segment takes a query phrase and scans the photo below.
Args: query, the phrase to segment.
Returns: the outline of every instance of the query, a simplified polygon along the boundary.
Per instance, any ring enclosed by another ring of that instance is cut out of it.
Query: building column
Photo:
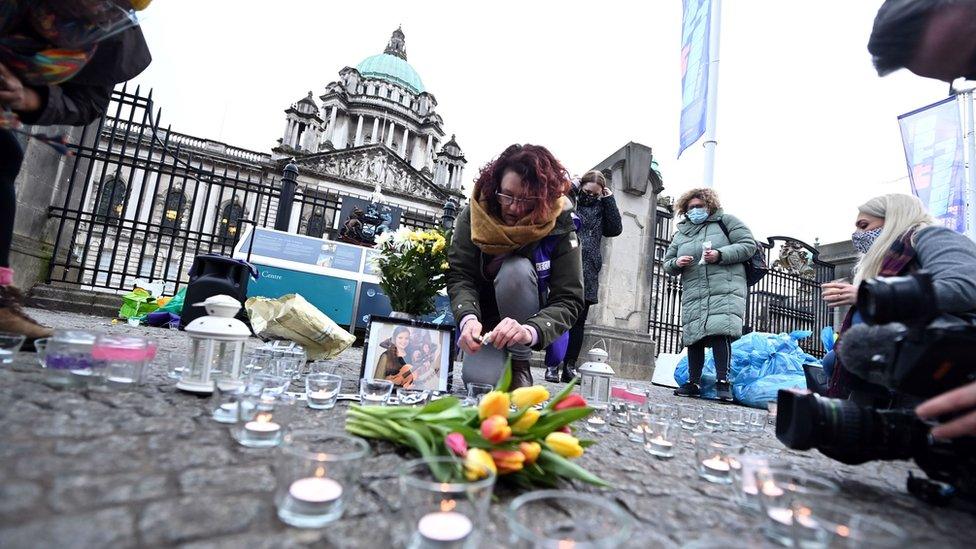
[[[458,167],[458,175],[456,188],[460,188],[463,184],[463,177],[464,167],[460,165]]]
[[[423,165],[425,167],[430,167],[430,164],[433,157],[433,153],[432,149],[433,145],[433,135],[428,133],[426,148],[424,152],[425,158],[424,156]]]
[[[364,119],[363,115],[359,115],[357,124],[356,133],[354,141],[354,146],[358,146],[362,144],[362,131]]]
[[[392,142],[396,126],[394,121],[389,121],[389,124],[386,139],[386,146],[392,148]]]
[[[329,127],[328,136],[329,134],[328,140],[334,145],[335,141],[336,125],[336,120],[337,116],[338,106],[333,106],[330,115]]]
[[[290,142],[293,125],[293,121],[289,118],[290,119],[286,119],[286,127],[284,133],[282,137],[282,146],[290,146]]]
[[[406,153],[407,149],[407,146],[409,138],[409,129],[404,126],[403,137],[400,147],[400,154],[402,158],[407,159]]]
[[[374,117],[372,133],[371,138],[371,143],[379,143],[379,117]]]

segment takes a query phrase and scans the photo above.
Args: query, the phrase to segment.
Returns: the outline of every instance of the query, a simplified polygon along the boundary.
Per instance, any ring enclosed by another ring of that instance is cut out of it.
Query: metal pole
[[[971,89],[959,95],[964,104],[964,119],[965,129],[964,133],[968,154],[967,162],[965,227],[967,236],[972,240],[976,241],[976,123],[974,123],[974,110],[976,106],[974,102],[974,89]]]
[[[705,138],[703,144],[705,152],[703,186],[709,188],[714,187],[714,176],[715,158],[717,143],[716,129],[719,56],[720,27],[721,23],[721,0],[712,0],[710,9],[709,28],[709,56],[708,79]]]
[[[289,227],[294,198],[297,187],[297,183],[298,167],[290,161],[285,167],[283,172],[282,183],[276,215],[274,229],[277,230],[287,232]]]

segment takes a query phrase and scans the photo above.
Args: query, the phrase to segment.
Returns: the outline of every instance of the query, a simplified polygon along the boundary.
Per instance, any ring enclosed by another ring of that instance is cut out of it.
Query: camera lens
[[[861,408],[852,402],[844,400],[821,398],[807,391],[789,390],[779,390],[778,397],[776,435],[779,440],[792,449],[805,450],[812,448],[856,446],[865,439],[865,430],[870,430],[870,421],[862,412]]]
[[[863,281],[858,290],[857,307],[865,321],[870,324],[885,324],[893,322],[910,322],[916,320],[926,320],[932,317],[935,311],[935,300],[930,275],[922,271],[912,276],[877,278]]]

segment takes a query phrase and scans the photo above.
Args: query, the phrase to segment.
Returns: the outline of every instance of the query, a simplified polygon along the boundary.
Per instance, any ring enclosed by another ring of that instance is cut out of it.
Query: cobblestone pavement
[[[287,527],[277,520],[272,495],[274,488],[274,450],[243,449],[231,439],[226,426],[211,421],[206,400],[176,390],[161,368],[153,370],[148,384],[128,393],[53,389],[33,363],[34,355],[21,353],[13,366],[0,369],[0,547],[121,547],[183,545],[193,547],[383,547],[391,545],[391,532],[398,528],[396,469],[409,455],[384,442],[371,442],[373,453],[366,461],[361,489],[343,519],[324,529],[304,531]],[[711,484],[696,477],[692,448],[679,444],[675,459],[657,461],[615,427],[578,462],[616,485],[612,491],[577,485],[579,491],[599,493],[618,502],[638,520],[638,528],[627,547],[675,547],[694,539],[707,539],[725,546],[768,546],[760,531],[761,517],[748,512],[729,500],[730,487]],[[855,509],[883,515],[910,531],[913,546],[971,547],[976,517],[960,510],[931,508],[907,495],[903,482],[911,467],[906,463],[871,463],[855,467],[835,463],[818,454],[788,451],[768,431],[750,436],[732,433],[754,451],[767,453],[810,470],[818,470],[842,483],[842,501]],[[51,325],[123,333],[145,333],[160,340],[161,349],[185,354],[187,340],[182,332],[114,325],[104,318],[31,310],[38,319]],[[507,546],[503,511],[515,493],[498,487],[485,546]],[[343,407],[324,412],[302,409],[295,426],[342,430]],[[351,391],[359,371],[361,348],[347,350],[337,361]],[[676,402],[668,389],[654,387],[651,395],[658,402]]]

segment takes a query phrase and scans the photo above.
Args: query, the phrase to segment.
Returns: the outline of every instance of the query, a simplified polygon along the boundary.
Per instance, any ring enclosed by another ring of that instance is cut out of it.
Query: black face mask
[[[598,203],[600,198],[596,197],[584,192],[579,192],[577,199],[579,206],[592,206]]]

